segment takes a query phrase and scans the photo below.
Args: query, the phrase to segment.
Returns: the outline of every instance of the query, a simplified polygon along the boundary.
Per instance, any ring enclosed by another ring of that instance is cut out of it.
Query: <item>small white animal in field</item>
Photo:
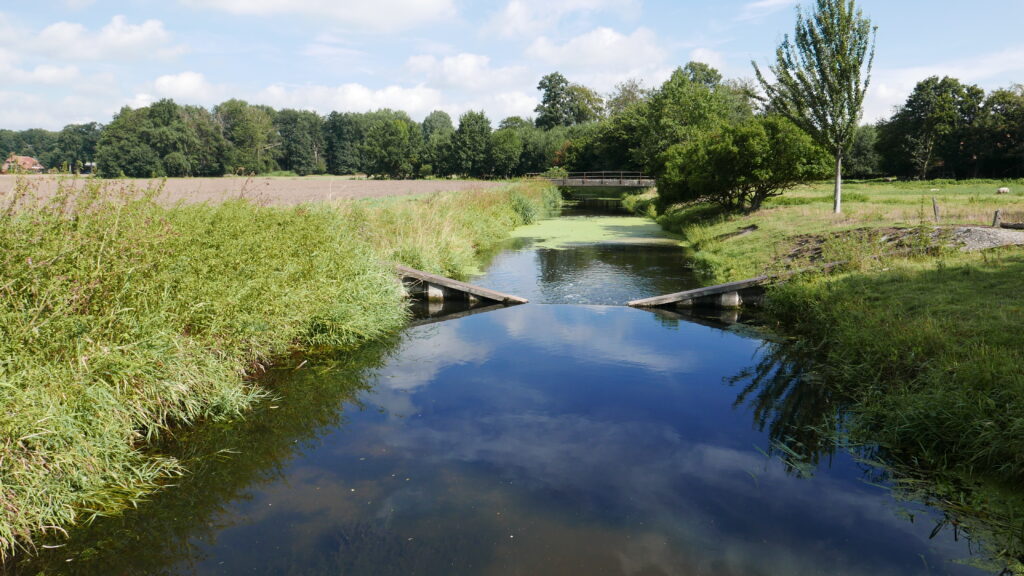
[[[997,194],[1009,194],[1011,190],[1007,187],[1002,187],[997,190]]]

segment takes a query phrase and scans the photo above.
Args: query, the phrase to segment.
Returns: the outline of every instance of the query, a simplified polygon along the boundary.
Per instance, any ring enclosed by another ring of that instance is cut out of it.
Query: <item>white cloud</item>
[[[335,0],[294,0],[287,2],[276,0],[178,0],[183,4],[197,8],[214,9],[241,15],[271,16],[276,15],[300,15],[321,19],[327,19],[355,28],[376,31],[396,31],[410,29],[438,21],[454,18],[457,13],[453,0],[350,0],[342,2]]]
[[[498,68],[491,68],[489,57],[475,54],[462,53],[439,59],[432,55],[413,56],[406,62],[407,69],[414,74],[426,78],[430,85],[446,88],[452,88],[473,91],[495,91],[507,86],[521,85],[529,80],[529,72],[523,66]]]
[[[323,114],[333,111],[363,112],[383,108],[390,108],[404,111],[417,118],[421,118],[430,112],[441,107],[442,98],[440,91],[421,85],[409,88],[394,85],[376,91],[362,84],[350,83],[337,86],[309,85],[291,86],[280,84],[274,84],[261,91],[254,99],[257,103],[270,105],[277,108],[289,108],[313,110]]]
[[[52,104],[39,95],[7,91],[0,91],[0,126],[10,129],[24,129],[42,126],[55,126],[60,122],[55,117]]]
[[[0,91],[0,126],[6,129],[19,130],[34,128],[42,128],[57,130],[68,124],[96,121],[108,122],[114,110],[110,110],[111,98],[107,96],[92,96],[70,95],[56,99],[38,94],[19,91]]]
[[[77,80],[79,76],[79,71],[77,67],[73,66],[38,65],[31,70],[25,71],[17,69],[10,69],[5,71],[6,78],[17,84],[66,84]],[[1,66],[0,70],[4,70]]]
[[[796,5],[798,0],[758,0],[747,4],[743,6],[737,18],[739,20],[751,20],[760,18],[776,12],[787,7]]]
[[[643,67],[653,62],[660,63],[664,61],[667,55],[654,32],[644,28],[637,29],[633,34],[627,36],[609,28],[602,27],[571,39],[563,44],[557,44],[546,37],[539,37],[527,50],[528,55],[551,65],[590,70],[609,69],[629,69]]]
[[[671,71],[666,65],[668,54],[655,33],[645,28],[639,28],[628,36],[608,28],[602,27],[571,39],[563,44],[558,44],[545,37],[538,38],[527,50],[528,55],[564,73],[570,80],[582,83],[600,91],[610,90],[616,83],[629,78],[640,78],[650,85],[659,85]]]
[[[171,37],[161,21],[151,19],[137,25],[129,23],[125,16],[117,15],[112,18],[110,22],[97,32],[90,31],[82,24],[67,22],[57,22],[43,29],[29,44],[35,52],[66,60],[119,60],[143,58],[154,55],[158,56],[180,52],[181,48],[167,47]]]
[[[492,127],[496,128],[501,119],[511,116],[532,117],[534,110],[539,103],[538,99],[521,91],[504,92],[487,94],[476,98],[453,103],[447,103],[441,108],[447,112],[456,120],[463,112],[471,110],[483,110],[491,121]]]
[[[313,57],[334,59],[343,58],[348,59],[366,56],[366,52],[355,48],[345,39],[332,34],[321,34],[305,47],[304,55]]]
[[[124,105],[134,109],[146,107],[156,102],[158,98],[152,94],[146,93],[137,93],[132,98],[127,101]]]
[[[216,86],[207,81],[203,74],[189,71],[174,75],[164,75],[157,78],[153,84],[153,91],[157,96],[173,99],[181,103],[206,105],[216,103],[220,100],[227,97],[227,90],[221,86]]]
[[[94,4],[96,0],[64,0],[67,6],[72,9],[78,10],[86,8]]]
[[[987,90],[1010,85],[1024,76],[1024,46],[1007,49],[970,58],[929,65],[887,69],[876,69],[873,75],[872,83],[865,100],[864,122],[871,122],[891,116],[895,107],[903,104],[917,83],[931,76],[950,76],[966,83],[977,83]]]
[[[719,70],[720,72],[724,70],[726,63],[725,57],[719,52],[711,49],[703,48],[698,48],[691,51],[689,55],[690,60],[696,62],[702,62],[711,66]]]
[[[639,0],[510,0],[501,11],[494,15],[485,29],[489,32],[495,32],[502,36],[531,36],[554,27],[566,17],[574,14],[613,11],[621,15],[636,13],[640,4]]]

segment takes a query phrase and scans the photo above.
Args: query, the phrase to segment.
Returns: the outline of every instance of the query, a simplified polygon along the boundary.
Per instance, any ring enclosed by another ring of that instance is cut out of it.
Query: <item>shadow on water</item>
[[[767,432],[770,443],[766,454],[783,462],[788,473],[805,478],[812,476],[822,463],[830,464],[837,451],[850,452],[860,464],[865,482],[886,487],[897,501],[907,503],[902,515],[907,521],[933,523],[930,540],[949,531],[955,540],[966,539],[971,543],[971,557],[962,561],[990,573],[1008,576],[1024,574],[1024,496],[1016,486],[1000,486],[979,482],[956,471],[941,469],[926,470],[890,459],[884,448],[876,445],[849,445],[845,430],[856,407],[841,391],[843,387],[817,370],[816,351],[804,341],[769,339],[764,342],[757,362],[725,380],[728,385],[740,388],[733,407],[750,410],[756,430]],[[939,517],[922,513],[922,506],[940,511]]]
[[[263,383],[274,392],[274,399],[263,403],[242,420],[204,423],[182,431],[165,442],[160,451],[178,458],[188,470],[183,477],[171,480],[167,488],[118,517],[100,519],[71,531],[69,539],[44,543],[39,555],[16,564],[0,566],[0,574],[89,574],[152,575],[189,573],[191,565],[203,559],[202,547],[216,542],[219,533],[230,526],[221,519],[238,517],[224,514],[227,506],[236,501],[246,500],[254,489],[283,480],[289,462],[314,443],[324,431],[344,425],[349,412],[364,409],[356,401],[357,395],[369,388],[365,374],[383,365],[399,344],[398,338],[362,348],[334,361],[322,359],[316,368],[274,370],[267,374]],[[357,524],[338,528],[339,544],[359,542],[379,547],[387,543],[362,526]]]

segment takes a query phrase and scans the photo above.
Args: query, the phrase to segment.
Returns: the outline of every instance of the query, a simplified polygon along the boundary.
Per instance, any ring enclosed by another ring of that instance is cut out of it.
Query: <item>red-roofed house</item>
[[[0,173],[41,173],[46,169],[34,158],[26,156],[20,156],[12,154],[0,167]]]

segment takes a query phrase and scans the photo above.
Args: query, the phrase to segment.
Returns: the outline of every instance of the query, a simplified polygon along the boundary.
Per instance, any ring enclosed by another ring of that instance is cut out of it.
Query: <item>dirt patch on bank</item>
[[[1024,231],[1020,230],[1005,229],[1004,228],[980,227],[960,227],[955,229],[953,236],[962,251],[976,251],[1005,246],[1015,246],[1024,245]]]
[[[943,246],[957,248],[962,251],[971,252],[1006,246],[1024,246],[1024,231],[980,226],[962,226],[927,229],[913,228],[865,228],[824,235],[800,235],[792,239],[793,247],[783,258],[785,263],[804,262],[816,263],[825,260],[830,243],[844,243],[867,248],[869,252],[868,256],[897,255],[932,252]]]
[[[481,190],[504,186],[502,182],[455,180],[369,180],[338,177],[274,178],[260,177],[248,178],[226,177],[220,178],[129,179],[105,181],[109,186],[126,189],[163,189],[158,197],[162,203],[172,204],[177,203],[219,202],[231,198],[243,197],[267,205],[292,205],[314,202],[329,202],[353,199],[416,195],[447,191]],[[23,178],[37,197],[51,197],[58,189],[59,183],[80,189],[93,179],[50,176],[27,176]],[[20,177],[5,175],[0,177],[0,200],[9,197]]]

